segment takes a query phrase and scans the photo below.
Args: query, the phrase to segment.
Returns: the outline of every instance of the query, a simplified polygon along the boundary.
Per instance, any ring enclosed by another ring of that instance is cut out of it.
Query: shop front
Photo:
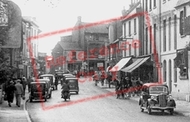
[[[151,61],[151,57],[149,56],[145,56],[147,57],[140,57],[132,59],[133,61],[133,63],[126,67],[120,70],[123,72],[124,72],[125,76],[127,76],[132,79],[137,80],[138,78],[145,83],[154,82],[154,73],[153,75],[154,71],[153,73],[154,70],[153,65],[153,61]]]
[[[123,58],[115,65],[109,70],[113,75],[114,76],[118,75],[118,78],[121,79],[122,75],[122,73],[120,71],[121,69],[125,67],[125,66],[131,64],[129,63],[133,63],[132,62],[131,58],[132,59],[131,57],[126,57],[128,58]]]

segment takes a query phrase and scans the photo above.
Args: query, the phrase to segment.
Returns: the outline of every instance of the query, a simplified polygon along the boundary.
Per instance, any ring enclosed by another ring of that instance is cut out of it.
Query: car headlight
[[[168,100],[173,100],[173,99],[172,95],[169,95],[168,98]]]
[[[152,101],[153,100],[156,100],[156,96],[151,96]]]

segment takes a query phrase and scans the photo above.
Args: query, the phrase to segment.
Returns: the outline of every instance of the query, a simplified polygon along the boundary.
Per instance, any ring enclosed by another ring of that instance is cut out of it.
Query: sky
[[[121,12],[123,8],[128,9],[130,4],[131,0],[13,0],[21,9],[23,17],[24,16],[29,16],[36,17],[37,23],[42,31],[42,34],[48,32],[50,32],[58,30],[62,30],[68,28],[74,27],[77,21],[77,16],[81,16],[83,22],[96,22],[113,18],[118,17],[122,15]],[[68,33],[64,33],[44,38],[39,40],[39,51],[41,52],[45,52],[49,54],[57,42],[60,41],[60,36],[68,35],[72,34],[70,32]]]

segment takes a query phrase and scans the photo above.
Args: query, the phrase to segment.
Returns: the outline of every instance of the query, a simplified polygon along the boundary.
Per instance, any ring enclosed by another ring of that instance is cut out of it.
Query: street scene
[[[190,0],[128,0],[96,1],[82,0],[78,1],[52,0],[0,0],[0,122],[58,122],[62,121],[71,122],[100,121],[104,122],[113,121],[123,122],[130,121],[135,122],[142,121],[158,121],[169,122],[175,121],[186,122],[190,120],[190,32]]]

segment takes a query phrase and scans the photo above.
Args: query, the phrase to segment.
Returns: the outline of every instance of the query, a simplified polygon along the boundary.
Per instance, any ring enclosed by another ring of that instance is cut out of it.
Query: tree
[[[4,83],[6,81],[7,77],[12,77],[13,76],[17,69],[9,65],[11,64],[8,62],[9,58],[5,56],[5,55],[9,53],[9,50],[7,49],[1,49],[0,54],[0,84]]]

